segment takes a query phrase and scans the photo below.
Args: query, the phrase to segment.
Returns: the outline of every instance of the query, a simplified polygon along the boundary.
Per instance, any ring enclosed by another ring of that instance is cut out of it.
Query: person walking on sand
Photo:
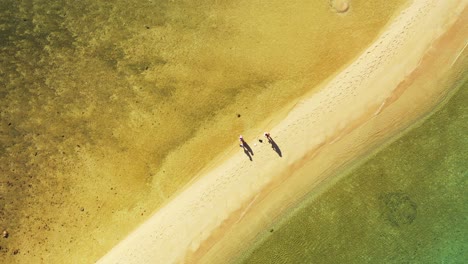
[[[270,134],[269,132],[264,132],[264,136],[269,140],[271,139]]]
[[[245,142],[242,135],[240,135],[239,139],[241,143],[241,146],[243,146]]]

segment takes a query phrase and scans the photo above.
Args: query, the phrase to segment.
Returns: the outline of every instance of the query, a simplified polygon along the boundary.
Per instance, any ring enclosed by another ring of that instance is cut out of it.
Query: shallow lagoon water
[[[324,193],[306,198],[300,208],[265,230],[257,244],[239,259],[242,263],[465,263],[468,258],[466,247],[468,243],[467,220],[468,139],[466,135],[468,120],[468,84],[466,80],[447,103],[419,126],[413,129],[328,187]]]
[[[183,186],[203,167],[235,141],[236,136],[247,131],[305,93],[343,67],[373,40],[392,15],[405,1],[354,1],[348,13],[338,14],[330,8],[328,1],[300,1],[292,3],[281,1],[256,2],[248,1],[112,1],[85,1],[5,0],[0,3],[0,119],[0,227],[8,230],[11,237],[0,241],[0,263],[38,263],[89,262],[97,259],[126,235]]]

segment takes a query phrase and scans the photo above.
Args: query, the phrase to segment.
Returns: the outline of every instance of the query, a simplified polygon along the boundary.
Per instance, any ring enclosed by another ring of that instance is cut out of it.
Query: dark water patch
[[[389,222],[392,226],[398,227],[411,224],[415,219],[417,215],[417,205],[407,194],[400,192],[391,192],[379,196],[379,200],[381,203],[382,217]]]
[[[174,86],[167,85],[167,86],[160,87],[162,88],[156,87],[155,90],[156,94],[162,97],[162,98],[166,98],[170,97],[175,93],[176,89]]]
[[[118,63],[124,59],[125,54],[122,48],[112,41],[103,41],[97,48],[96,46],[93,54],[101,59],[109,65],[112,69],[117,70],[118,64]]]

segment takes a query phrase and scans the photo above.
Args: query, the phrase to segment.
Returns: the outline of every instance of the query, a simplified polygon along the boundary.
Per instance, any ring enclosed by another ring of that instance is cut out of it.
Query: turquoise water
[[[273,225],[264,231],[264,240],[245,255],[244,263],[466,263],[468,259],[468,190],[467,186],[468,174],[468,84],[466,80],[449,102],[418,127],[412,130],[345,176],[316,199],[310,198],[306,205],[280,224]]]

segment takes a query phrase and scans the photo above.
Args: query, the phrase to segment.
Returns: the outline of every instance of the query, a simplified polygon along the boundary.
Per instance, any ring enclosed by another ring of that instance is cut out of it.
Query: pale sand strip
[[[243,216],[253,203],[252,199],[269,183],[286,170],[290,170],[313,149],[331,143],[336,137],[336,133],[344,130],[364,115],[369,108],[381,104],[387,100],[406,76],[414,70],[434,39],[440,35],[450,21],[457,17],[466,5],[468,1],[443,1],[415,0],[413,4],[400,14],[386,32],[352,64],[324,87],[324,89],[297,105],[284,120],[270,131],[283,152],[282,159],[265,143],[254,146],[253,142],[249,142],[255,153],[253,162],[249,162],[242,151],[199,179],[159,211],[100,260],[99,263],[172,263],[182,261],[189,252],[197,250],[202,242],[234,212],[245,206]],[[331,145],[337,146],[339,142]]]

